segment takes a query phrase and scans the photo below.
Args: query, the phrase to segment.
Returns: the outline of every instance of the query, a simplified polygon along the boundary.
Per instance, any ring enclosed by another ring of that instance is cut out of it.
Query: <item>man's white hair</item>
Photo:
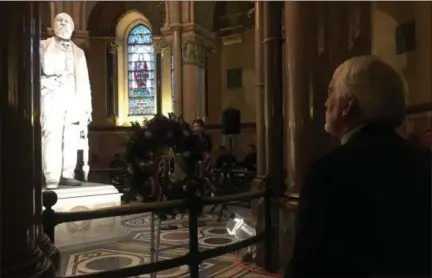
[[[336,89],[339,93],[339,97],[351,97],[355,99],[357,103],[357,108],[362,121],[367,123],[376,122],[382,122],[397,127],[401,125],[405,116],[405,98],[406,88],[402,78],[391,66],[375,56],[370,55],[355,57],[347,60],[336,69],[334,76],[334,80]]]

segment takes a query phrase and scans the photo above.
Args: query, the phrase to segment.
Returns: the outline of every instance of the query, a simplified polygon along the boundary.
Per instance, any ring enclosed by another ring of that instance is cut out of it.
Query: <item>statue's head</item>
[[[72,18],[66,13],[59,13],[54,19],[53,25],[53,29],[56,36],[61,39],[65,40],[69,40],[71,37],[74,30],[74,23]]]

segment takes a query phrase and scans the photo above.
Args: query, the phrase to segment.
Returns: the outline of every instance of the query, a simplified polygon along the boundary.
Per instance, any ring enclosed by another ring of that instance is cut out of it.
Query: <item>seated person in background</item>
[[[192,126],[191,127],[193,132],[195,132],[201,135],[203,139],[205,147],[205,151],[209,154],[211,153],[212,149],[212,142],[211,138],[205,131],[205,124],[203,120],[201,119],[196,119],[192,122]]]
[[[425,151],[420,147],[416,149],[394,131],[402,124],[405,116],[405,88],[403,80],[393,68],[375,56],[362,56],[347,60],[336,69],[328,89],[328,97],[325,104],[325,130],[340,139],[341,145],[314,162],[304,178],[301,190],[297,217],[295,242],[293,254],[284,278],[308,277],[431,277],[431,157],[424,155]]]
[[[248,148],[248,152],[241,163],[241,166],[251,172],[256,172],[257,157],[255,145],[251,144],[249,144]]]
[[[423,136],[416,134],[404,132],[399,132],[399,134],[408,144],[410,146],[415,149],[419,150],[419,149],[424,151],[428,155],[429,155],[432,149],[432,133],[430,132],[426,132]]]
[[[237,160],[235,156],[233,156],[230,150],[227,150],[225,146],[220,146],[218,150],[218,155],[216,159],[215,168],[218,169],[230,169],[234,168],[234,167],[237,162]]]

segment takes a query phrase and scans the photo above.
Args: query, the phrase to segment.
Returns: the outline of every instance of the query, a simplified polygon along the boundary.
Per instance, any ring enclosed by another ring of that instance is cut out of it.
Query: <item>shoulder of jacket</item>
[[[84,55],[84,53],[83,49],[78,46],[74,43],[73,44],[75,48],[76,53],[80,54],[81,56],[81,54]]]
[[[51,38],[47,38],[49,39],[41,40],[40,45],[42,46],[40,47],[46,48],[50,42],[51,40]]]
[[[345,146],[339,146],[325,153],[320,157],[315,160],[311,163],[310,168],[316,171],[319,171],[333,168],[333,166],[337,165],[344,162],[347,157],[349,153],[349,149],[348,151]]]

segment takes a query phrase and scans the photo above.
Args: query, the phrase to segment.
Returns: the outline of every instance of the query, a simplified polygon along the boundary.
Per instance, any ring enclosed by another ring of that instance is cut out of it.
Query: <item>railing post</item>
[[[54,191],[48,190],[43,192],[43,205],[45,208],[42,213],[42,221],[44,233],[49,237],[52,243],[54,243],[55,226],[57,225],[56,216],[55,212],[52,208],[56,203],[58,199],[57,195]]]
[[[189,241],[190,239],[189,248],[189,278],[199,278],[199,269],[200,261],[199,254],[198,231],[198,212],[203,208],[202,198],[199,194],[198,187],[200,186],[199,181],[193,180],[187,183],[188,198],[189,220]]]
[[[266,271],[271,271],[272,259],[272,253],[271,248],[272,242],[272,238],[273,230],[272,232],[271,213],[272,215],[271,208],[271,198],[272,196],[270,184],[270,180],[268,177],[264,177],[263,181],[265,185],[265,194],[264,199],[265,215],[264,219],[265,231],[265,258],[264,267]]]

